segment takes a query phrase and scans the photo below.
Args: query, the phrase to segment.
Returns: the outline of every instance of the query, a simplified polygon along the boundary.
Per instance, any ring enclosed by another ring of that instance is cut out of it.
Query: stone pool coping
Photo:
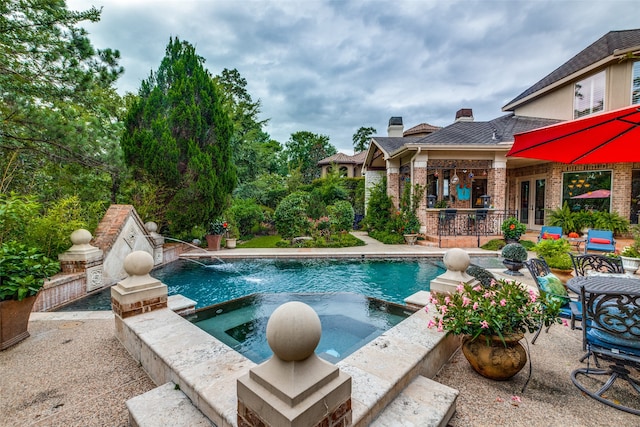
[[[186,320],[169,309],[163,309],[124,319],[116,318],[116,336],[157,385],[173,383],[186,395],[195,407],[218,426],[235,426],[237,406],[236,381],[256,364]],[[368,425],[410,384],[420,376],[432,378],[449,359],[459,345],[458,339],[427,328],[428,321],[433,316],[421,309],[338,363],[338,367],[352,377],[352,397],[353,425]],[[449,401],[454,407],[457,391],[443,387]],[[442,412],[452,412],[450,403]]]

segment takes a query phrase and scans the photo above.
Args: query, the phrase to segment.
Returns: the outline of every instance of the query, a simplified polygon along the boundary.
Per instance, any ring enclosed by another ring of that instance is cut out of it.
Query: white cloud
[[[360,126],[373,126],[384,136],[389,116],[403,116],[405,128],[424,122],[442,126],[450,124],[458,108],[473,108],[476,120],[489,120],[503,114],[500,109],[507,102],[609,31],[637,28],[637,4],[635,0],[591,1],[547,0],[470,0],[466,1],[410,0],[353,2],[322,0],[288,1],[177,0],[103,0],[101,22],[85,25],[95,46],[120,49],[125,73],[118,83],[119,92],[137,92],[140,82],[160,65],[169,37],[176,36],[193,44],[212,74],[219,74],[223,68],[236,68],[248,82],[248,90],[254,98],[262,101],[263,118],[270,118],[266,131],[283,144],[293,132],[304,130],[329,135],[331,141],[340,151],[351,152],[351,137]],[[87,0],[68,0],[69,7],[76,10],[87,9]]]

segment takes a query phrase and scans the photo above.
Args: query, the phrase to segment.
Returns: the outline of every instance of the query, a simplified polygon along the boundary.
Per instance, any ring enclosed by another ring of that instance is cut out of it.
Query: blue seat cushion
[[[605,324],[604,328],[591,319],[587,327],[586,333],[588,342],[609,349],[613,348],[633,354],[640,355],[640,341],[638,338],[640,334],[640,314],[632,311],[638,306],[632,305],[629,306],[630,310],[624,310],[625,314],[621,312],[620,308],[612,303],[608,308],[605,301],[605,307],[600,307],[598,318],[601,322]]]
[[[548,294],[550,299],[559,300],[563,306],[570,302],[567,291],[564,285],[560,279],[552,273],[546,274],[548,275],[538,277],[538,283],[540,287],[540,290]]]

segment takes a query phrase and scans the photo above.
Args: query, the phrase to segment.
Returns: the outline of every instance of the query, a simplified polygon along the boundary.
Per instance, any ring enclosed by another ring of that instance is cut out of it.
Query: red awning
[[[514,135],[514,143],[507,156],[545,160],[570,164],[614,163],[629,162],[640,162],[640,104],[616,110],[600,113]]]

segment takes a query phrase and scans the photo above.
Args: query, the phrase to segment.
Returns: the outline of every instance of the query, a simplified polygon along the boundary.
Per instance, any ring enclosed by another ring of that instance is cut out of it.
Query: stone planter
[[[4,350],[16,344],[25,339],[29,336],[28,325],[30,314],[38,295],[25,298],[21,301],[14,300],[0,301],[0,350]]]
[[[524,275],[518,271],[524,267],[524,266],[523,262],[506,259],[505,260],[504,258],[503,263],[507,269],[504,273],[513,276],[522,276]]]
[[[622,264],[625,272],[631,274],[635,274],[636,272],[640,267],[640,258],[635,258],[623,256],[619,257],[621,258]]]
[[[211,234],[204,236],[206,237],[207,245],[207,249],[211,251],[216,251],[220,250],[220,245],[222,237],[222,235],[209,235]]]
[[[414,245],[417,240],[418,236],[418,234],[405,234],[403,235],[405,242],[409,245]]]
[[[471,365],[474,370],[484,377],[496,380],[506,380],[517,374],[525,365],[527,361],[526,351],[519,341],[523,338],[523,334],[518,334],[504,337],[504,344],[498,336],[492,336],[488,337],[481,335],[474,340],[467,338],[463,341],[462,348],[463,353]]]
[[[231,249],[236,248],[237,243],[237,239],[235,238],[227,238],[225,244],[226,248]]]

